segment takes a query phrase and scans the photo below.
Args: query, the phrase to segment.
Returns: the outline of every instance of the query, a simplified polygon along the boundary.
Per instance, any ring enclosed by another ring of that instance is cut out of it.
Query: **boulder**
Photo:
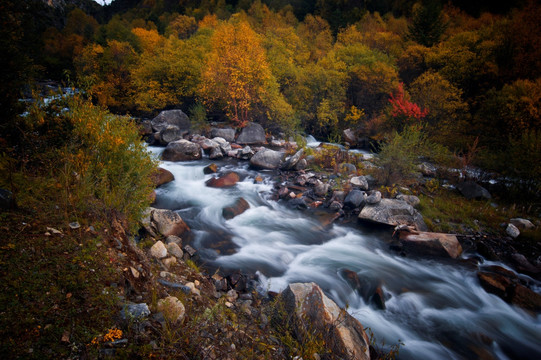
[[[411,195],[405,195],[401,194],[397,196],[396,195],[396,199],[405,201],[406,202],[411,205],[411,206],[416,207],[420,204],[420,200],[417,196]]]
[[[510,219],[510,223],[512,224],[520,230],[531,230],[535,228],[535,225],[529,220],[521,218],[512,218],[514,219]]]
[[[180,130],[190,130],[190,122],[189,117],[181,110],[177,109],[175,110],[165,110],[159,113],[151,122],[152,128],[155,132],[159,132],[168,127],[169,126],[174,126]]]
[[[185,308],[181,301],[177,297],[170,296],[159,300],[157,304],[157,310],[163,314],[165,319],[171,323],[176,324],[182,323],[185,315]]]
[[[211,163],[203,169],[203,173],[206,174],[216,173],[218,169],[216,164],[215,163]]]
[[[472,181],[465,181],[457,185],[457,189],[461,192],[462,195],[468,199],[491,199],[491,196],[488,190]]]
[[[405,230],[397,230],[394,234],[398,233],[398,237],[404,249],[411,251],[418,254],[433,256],[438,256],[456,258],[462,253],[462,248],[456,236],[450,234],[426,232],[421,232]]]
[[[378,204],[381,201],[382,197],[381,192],[377,191],[372,191],[368,196],[366,199],[366,203],[372,205]]]
[[[235,140],[235,130],[232,128],[212,128],[211,131],[211,138],[220,137],[224,139],[229,142],[234,142]]]
[[[303,159],[300,159],[294,167],[296,171],[305,170],[308,164],[306,159],[302,158]]]
[[[162,145],[167,145],[168,143],[182,139],[183,135],[187,133],[187,130],[181,131],[178,127],[174,126],[168,126],[160,131],[159,134],[159,140]]]
[[[155,187],[158,187],[162,185],[173,181],[174,180],[174,176],[170,171],[160,167],[158,167],[156,172],[152,175],[152,182],[154,183]]]
[[[433,165],[429,163],[425,162],[424,162],[418,165],[419,172],[420,171],[424,176],[431,177],[435,177],[437,174],[437,168]]]
[[[304,149],[300,149],[300,150],[295,153],[295,154],[288,157],[287,157],[285,162],[282,166],[282,169],[286,170],[290,170],[294,168],[297,164],[301,158],[304,153]]]
[[[511,224],[508,224],[506,228],[506,232],[509,236],[513,238],[517,238],[520,234],[520,230],[514,225],[510,223]]]
[[[215,147],[213,148],[212,148],[209,155],[209,159],[213,160],[216,159],[220,159],[224,157],[224,154],[221,148],[219,147]]]
[[[223,153],[226,153],[232,150],[230,143],[223,138],[221,137],[216,137],[211,140],[218,144]]]
[[[222,213],[223,217],[227,220],[234,218],[236,216],[241,214],[251,207],[250,206],[248,202],[243,198],[240,198],[231,206],[223,208]]]
[[[352,177],[350,180],[350,184],[353,186],[357,187],[361,190],[368,190],[369,188],[368,182],[365,176],[355,176],[357,177]]]
[[[524,309],[537,313],[541,310],[541,295],[518,282],[516,275],[502,272],[480,271],[477,274],[482,287],[485,291],[496,295],[507,302],[521,307]]]
[[[171,210],[150,208],[150,226],[151,230],[161,234],[166,237],[170,235],[179,235],[189,230],[189,228],[180,216],[179,214]]]
[[[286,313],[294,316],[293,326],[297,337],[302,340],[315,335],[325,340],[326,345],[332,349],[333,356],[340,358],[370,360],[369,349],[370,343],[361,323],[344,310],[338,307],[335,302],[328,298],[323,292],[319,286],[314,283],[295,283],[290,285],[282,292],[281,297],[284,303]]]
[[[266,141],[265,132],[262,126],[256,123],[251,122],[245,127],[242,130],[236,141],[239,144],[246,144],[250,145],[255,144],[264,144]]]
[[[157,241],[150,249],[150,253],[153,258],[160,259],[165,258],[168,254],[167,248],[165,246],[162,241]]]
[[[209,152],[213,149],[219,147],[219,144],[216,142],[210,139],[204,138],[206,139],[204,139],[197,141],[197,142],[205,152]]]
[[[362,191],[358,190],[354,189],[356,190],[351,190],[347,195],[344,200],[344,206],[348,208],[357,208],[361,207],[365,204],[366,198],[366,193]]]
[[[239,150],[238,155],[241,158],[245,160],[249,160],[254,155],[254,151],[249,147],[251,146],[245,146],[245,147]]]
[[[383,199],[377,204],[368,204],[364,206],[358,217],[362,221],[368,221],[395,226],[404,224],[409,225],[413,225],[418,231],[427,231],[428,229],[421,214],[405,201],[393,199]]]
[[[201,159],[202,155],[200,145],[183,139],[175,141],[169,143],[162,154],[162,160],[167,161],[183,161],[196,160]]]
[[[282,160],[284,156],[283,152],[276,151],[265,148],[263,148],[254,154],[250,160],[250,165],[256,168],[267,169],[278,169],[282,163]]]
[[[217,178],[212,178],[207,181],[206,185],[210,187],[221,188],[231,187],[235,185],[240,179],[239,175],[237,173],[233,172],[229,172]]]
[[[140,122],[139,127],[139,133],[143,136],[145,135],[149,135],[153,133],[152,125],[150,120],[144,120]]]

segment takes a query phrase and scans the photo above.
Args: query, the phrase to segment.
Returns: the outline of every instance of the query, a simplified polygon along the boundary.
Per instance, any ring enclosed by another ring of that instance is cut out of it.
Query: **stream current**
[[[220,172],[236,171],[242,179],[232,188],[210,188],[205,185],[205,181],[216,175],[205,175],[202,169],[212,162],[206,158],[191,162],[162,162],[161,166],[174,174],[176,180],[158,188],[155,207],[176,210],[192,230],[191,246],[196,248],[201,259],[208,268],[258,274],[261,289],[279,292],[292,282],[315,282],[334,300],[373,332],[378,343],[395,344],[399,341],[403,342],[399,354],[399,359],[541,359],[541,315],[535,316],[482,290],[476,275],[478,268],[467,261],[449,261],[404,257],[390,251],[387,241],[391,234],[360,223],[345,225],[336,224],[323,228],[317,217],[287,207],[282,202],[270,200],[273,186],[273,173],[269,171],[256,171],[249,168],[248,163],[228,158],[213,162],[217,164]],[[385,311],[378,309],[355,291],[342,274],[346,269],[357,273],[363,283],[382,287],[386,301]],[[222,217],[222,208],[231,205],[241,196],[251,205],[247,211],[229,220]],[[156,156],[160,155],[164,148],[150,147],[150,151]],[[264,181],[256,184],[254,180],[259,174]],[[540,293],[541,285],[537,283],[533,289]]]

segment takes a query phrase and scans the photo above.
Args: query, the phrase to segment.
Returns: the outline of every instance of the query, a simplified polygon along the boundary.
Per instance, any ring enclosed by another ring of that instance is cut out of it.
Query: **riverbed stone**
[[[531,230],[535,228],[535,225],[529,220],[521,218],[514,218],[510,219],[510,221],[511,225],[512,224],[520,230]]]
[[[209,159],[213,160],[216,159],[220,159],[224,157],[224,154],[221,148],[217,146],[218,147],[215,147],[210,150]]]
[[[361,207],[365,204],[366,198],[366,193],[362,191],[355,189],[350,191],[347,195],[344,200],[344,206],[348,208],[357,208]]]
[[[304,153],[304,149],[301,149],[294,154],[286,158],[286,160],[282,167],[282,169],[286,170],[290,170],[294,168],[297,164],[301,158]]]
[[[382,197],[381,192],[377,191],[374,191],[370,192],[366,199],[366,203],[372,205],[378,204],[381,201]]]
[[[178,243],[172,242],[171,242],[167,244],[167,252],[172,255],[179,259],[182,259],[183,257],[183,252]]]
[[[225,128],[211,128],[211,138],[220,137],[231,143],[235,141],[235,130],[232,128],[229,127]]]
[[[168,253],[167,249],[163,243],[162,241],[158,241],[150,248],[150,252],[151,256],[157,259],[161,259],[166,257]]]
[[[183,161],[196,160],[201,159],[201,148],[199,144],[194,143],[187,140],[182,139],[175,141],[169,143],[162,154],[162,160],[169,161]]]
[[[465,198],[470,199],[491,199],[491,196],[487,189],[483,187],[472,181],[465,181],[458,184],[457,188]]]
[[[331,346],[334,356],[341,358],[365,360],[370,359],[369,350],[369,340],[361,323],[346,311],[338,307],[336,303],[326,296],[318,285],[314,283],[295,283],[290,285],[282,292],[281,297],[284,302],[286,313],[294,315],[296,319],[293,324],[296,335],[299,339],[306,339],[307,337],[320,336]]]
[[[308,165],[307,160],[303,158],[301,158],[294,167],[296,171],[300,171],[306,169],[306,168]]]
[[[357,139],[354,133],[354,131],[348,128],[348,129],[343,130],[342,135],[343,138],[345,142],[347,142],[350,146],[354,146],[357,145]]]
[[[355,174],[357,171],[357,170],[356,166],[350,163],[342,163],[341,165],[340,163],[339,169],[341,173],[351,174]]]
[[[171,210],[150,208],[150,226],[153,231],[157,232],[166,237],[170,235],[179,235],[189,230],[189,228],[180,216],[179,214]]]
[[[419,231],[427,231],[428,229],[421,214],[405,201],[393,199],[383,199],[377,204],[369,204],[365,205],[358,216],[359,220],[372,222],[395,226],[405,224],[414,226]]]
[[[397,230],[394,234],[398,233],[398,237],[404,249],[415,253],[416,254],[456,258],[462,253],[462,248],[456,236],[451,234],[424,232],[413,231],[409,230],[401,231]]]
[[[517,238],[520,234],[520,230],[514,225],[510,223],[510,224],[507,225],[506,229],[506,233],[513,238]]]
[[[318,196],[324,197],[327,193],[330,187],[330,185],[319,180],[318,179],[314,187],[314,193]]]
[[[406,202],[411,205],[411,206],[416,207],[419,205],[420,205],[420,200],[417,196],[413,195],[409,195],[399,194],[400,195],[396,196],[396,199],[405,201]]]
[[[225,188],[235,186],[240,179],[240,176],[235,172],[229,172],[219,177],[209,179],[206,183],[206,185],[210,187],[221,188]]]
[[[218,168],[216,164],[215,163],[211,163],[203,169],[203,173],[205,174],[209,174],[216,173],[218,170]]]
[[[250,165],[256,168],[265,169],[278,169],[282,163],[284,157],[284,153],[279,151],[275,151],[267,148],[263,148],[253,155],[250,161]]]
[[[249,204],[245,199],[241,197],[241,198],[237,199],[233,205],[223,208],[222,213],[223,217],[227,220],[231,219],[241,214],[250,208]]]
[[[365,176],[355,176],[357,177],[352,177],[350,180],[350,184],[360,189],[365,191],[369,189],[368,181],[367,180]]]
[[[236,142],[239,144],[247,145],[260,144],[264,144],[266,141],[264,128],[261,125],[256,123],[250,122],[247,126],[242,129],[238,137]]]
[[[187,130],[183,131],[178,128],[178,127],[170,125],[163,129],[159,132],[159,140],[162,145],[167,145],[168,143],[182,139],[183,135],[187,133]]]
[[[158,187],[165,184],[173,181],[174,180],[174,176],[170,171],[160,167],[158,167],[156,172],[152,175],[152,182],[154,183],[155,187]]]
[[[159,132],[168,127],[169,126],[174,126],[181,130],[189,130],[191,125],[189,118],[182,110],[178,109],[172,110],[165,110],[160,112],[151,122],[152,128],[155,132]]]
[[[174,324],[180,324],[184,320],[185,312],[185,308],[182,302],[176,297],[172,296],[167,297],[159,300],[157,304],[157,310],[163,314],[165,319],[170,322]]]
[[[216,137],[212,139],[214,142],[218,144],[223,153],[226,153],[232,150],[231,144],[228,141],[221,137]]]

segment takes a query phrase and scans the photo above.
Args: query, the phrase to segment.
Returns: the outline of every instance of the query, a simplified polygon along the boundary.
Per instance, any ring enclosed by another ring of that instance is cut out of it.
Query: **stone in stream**
[[[433,256],[438,256],[456,258],[462,253],[462,248],[455,235],[441,233],[423,232],[413,231],[403,227],[399,227],[395,232],[404,249],[411,251],[418,254]]]
[[[245,127],[241,131],[238,137],[236,142],[239,144],[247,145],[260,144],[264,144],[266,141],[265,132],[262,126],[256,123],[251,122]]]
[[[281,166],[283,158],[286,155],[282,152],[272,150],[265,148],[263,148],[253,155],[250,160],[250,165],[253,167],[263,169],[277,169]]]
[[[335,302],[326,296],[318,285],[314,283],[295,283],[290,285],[282,292],[281,297],[284,303],[286,313],[296,316],[293,324],[296,336],[301,340],[317,336],[321,336],[331,348],[334,356],[341,358],[365,360],[370,359],[369,350],[370,343],[361,323],[344,310],[338,307]]]
[[[223,208],[222,213],[223,217],[227,220],[234,218],[236,216],[241,214],[251,207],[250,206],[248,202],[243,198],[238,198],[235,203],[231,206]]]
[[[366,199],[366,203],[370,205],[374,205],[377,204],[381,201],[382,197],[381,192],[377,191],[371,191]]]
[[[206,174],[216,173],[218,170],[217,165],[215,163],[211,163],[213,164],[210,164],[203,169],[203,173]]]
[[[209,155],[209,159],[213,160],[216,159],[220,159],[224,157],[224,154],[221,148],[219,147],[215,147],[213,148],[212,148]]]
[[[167,249],[163,243],[162,241],[158,241],[150,248],[150,252],[151,256],[157,259],[161,259],[166,257],[168,253]]]
[[[174,180],[174,176],[170,171],[160,167],[158,167],[156,172],[152,174],[151,179],[156,188],[162,185],[173,181]]]
[[[219,188],[223,188],[235,186],[238,181],[240,181],[240,179],[239,175],[235,172],[229,172],[217,178],[213,178],[209,179],[206,183],[207,186],[212,187]]]
[[[162,154],[162,160],[167,161],[183,161],[196,160],[201,159],[201,148],[199,144],[194,143],[183,139],[175,141],[169,143]]]
[[[220,137],[231,143],[235,141],[235,130],[232,128],[212,128],[211,131],[211,138]]]
[[[377,204],[369,204],[365,205],[359,214],[358,219],[362,221],[366,221],[389,225],[396,226],[404,224],[409,225],[413,225],[418,231],[427,231],[428,229],[421,214],[410,205],[404,201],[393,199],[383,199]]]
[[[172,242],[171,242],[167,244],[167,252],[174,256],[178,259],[182,259],[183,257],[183,252],[178,243]]]

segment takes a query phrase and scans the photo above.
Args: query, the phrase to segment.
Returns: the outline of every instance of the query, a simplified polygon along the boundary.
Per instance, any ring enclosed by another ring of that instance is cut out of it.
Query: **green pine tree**
[[[422,45],[430,47],[437,43],[447,27],[447,23],[444,21],[440,3],[436,0],[425,0],[420,8],[414,12],[414,16],[412,22],[409,27],[409,38]]]

